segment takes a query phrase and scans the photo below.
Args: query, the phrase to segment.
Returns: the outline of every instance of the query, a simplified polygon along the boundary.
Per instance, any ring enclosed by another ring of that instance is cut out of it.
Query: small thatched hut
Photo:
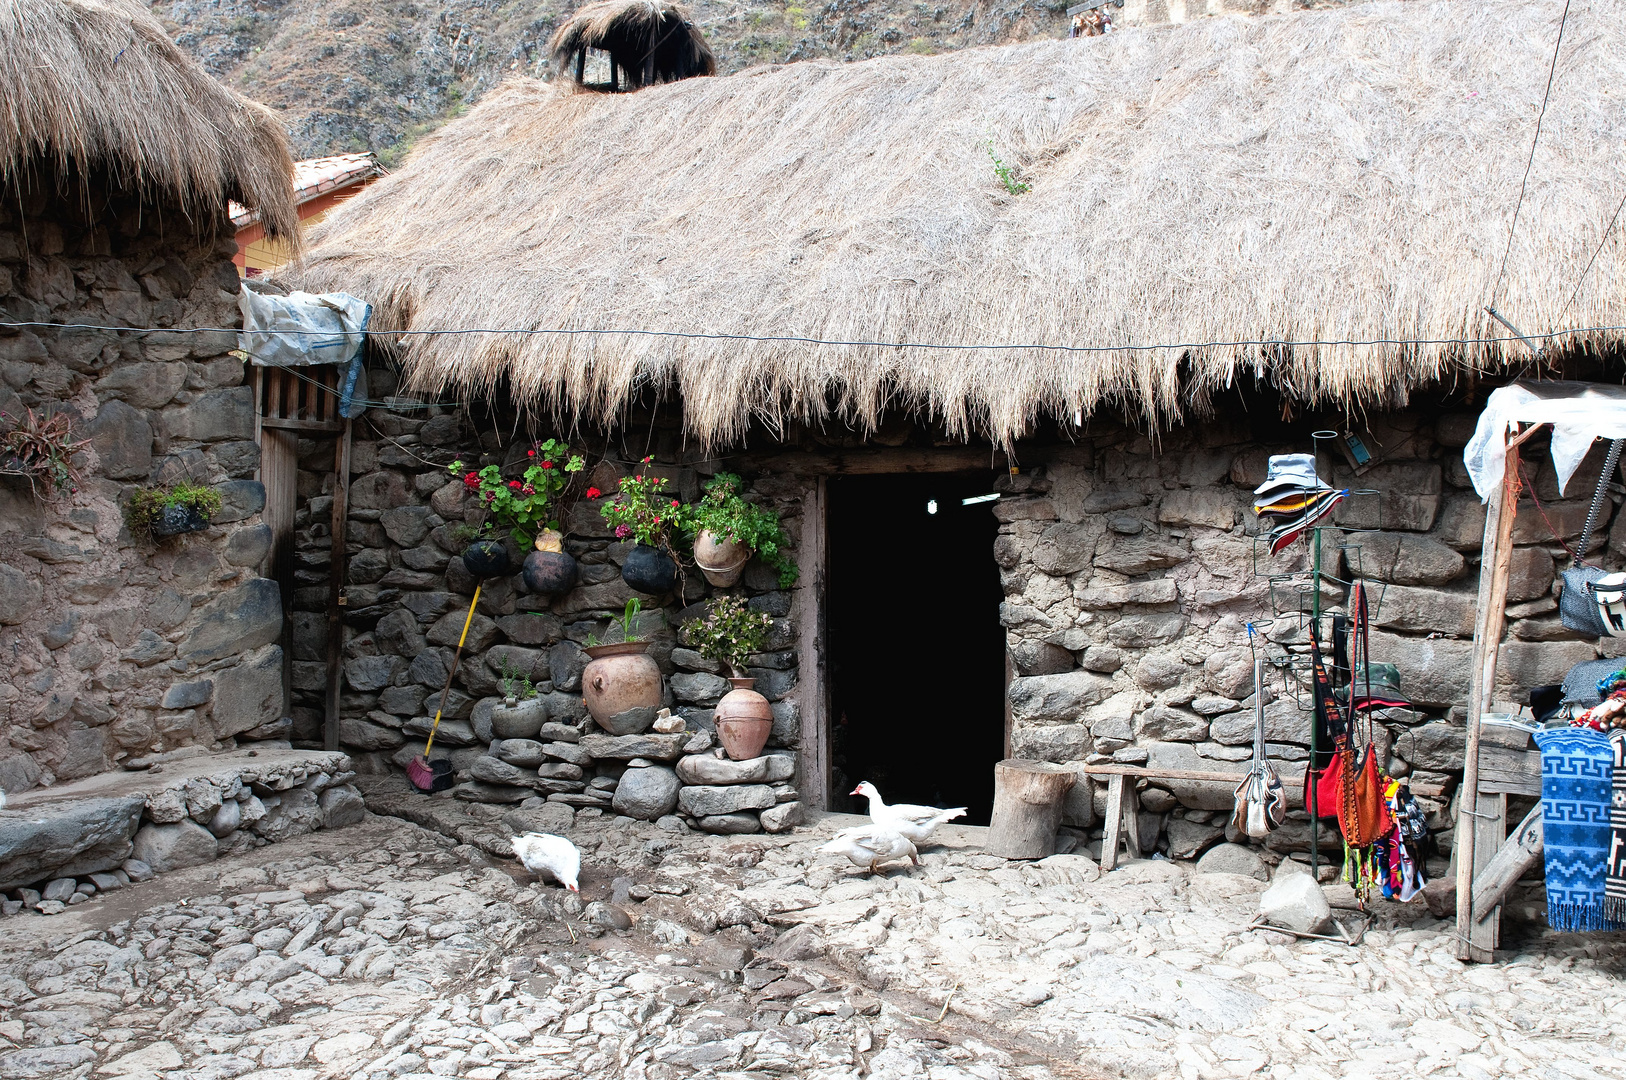
[[[581,87],[608,91],[629,90],[716,73],[716,60],[700,31],[684,8],[664,0],[598,0],[583,7],[555,31],[549,46],[557,68]],[[588,83],[587,61],[590,50],[608,55],[610,75],[604,84]]]
[[[0,788],[8,792],[83,777],[156,752],[283,735],[282,604],[276,585],[257,573],[266,553],[253,395],[231,333],[195,332],[239,322],[230,200],[252,209],[273,235],[298,243],[290,157],[282,124],[269,111],[222,87],[177,48],[139,0],[0,0],[0,370],[0,502],[0,644],[8,663],[3,691],[8,720],[0,735]],[[134,491],[184,481],[213,488],[222,500],[211,527],[179,542],[154,547],[125,527],[123,512]],[[78,480],[39,465],[52,454],[35,441],[32,456],[10,452],[49,426],[59,462],[72,465]]]
[[[828,806],[865,774],[908,800],[987,803],[991,760],[1005,752],[1072,762],[1103,754],[1164,769],[1213,770],[1249,756],[1254,688],[1247,622],[1264,625],[1273,651],[1306,642],[1296,606],[1315,590],[1271,580],[1308,562],[1256,552],[1248,501],[1272,451],[1309,451],[1323,428],[1322,474],[1356,489],[1336,521],[1377,531],[1356,542],[1324,535],[1322,564],[1335,578],[1385,581],[1372,651],[1399,664],[1416,709],[1389,715],[1373,738],[1442,807],[1458,768],[1482,513],[1459,455],[1484,386],[1531,364],[1529,353],[1484,311],[1491,305],[1552,348],[1532,370],[1617,379],[1626,306],[1626,245],[1605,233],[1623,189],[1617,87],[1626,83],[1626,31],[1599,13],[1573,12],[1533,163],[1523,181],[1559,16],[1557,6],[1492,3],[1393,2],[856,64],[802,63],[600,98],[515,81],[426,142],[400,171],[333,214],[288,282],[372,301],[411,412],[382,414],[365,499],[382,512],[464,513],[456,484],[437,491],[426,463],[481,451],[501,465],[517,430],[549,423],[592,453],[605,486],[647,453],[686,499],[709,471],[736,468],[795,525],[802,579],[792,592],[747,573],[752,602],[778,617],[778,642],[759,659],[782,722],[774,738],[800,753],[799,795]],[[554,602],[516,590],[492,602],[489,647],[551,683],[550,709],[578,716],[576,643],[626,596],[613,567],[627,555],[592,512],[571,517],[571,548],[593,574]],[[1558,626],[1552,595],[1555,553],[1579,530],[1597,461],[1561,496],[1549,470],[1531,476],[1557,538],[1521,514],[1521,585],[1501,668],[1510,697],[1596,653]],[[425,624],[447,617],[422,597],[468,586],[455,556],[443,578],[425,554],[381,538],[349,610]],[[1152,782],[1143,802],[1172,854],[1191,854],[1221,837],[1229,788]],[[1307,758],[1308,717],[1278,683],[1266,723],[1271,752],[1290,774]],[[677,708],[704,726],[716,682],[692,651],[662,653]],[[1303,819],[1273,839],[1270,858],[1305,846]],[[679,624],[705,587],[663,599]],[[1610,551],[1626,555],[1626,515]]]

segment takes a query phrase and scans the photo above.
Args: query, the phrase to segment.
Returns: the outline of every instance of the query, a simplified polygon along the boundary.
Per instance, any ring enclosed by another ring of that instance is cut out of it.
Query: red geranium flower
[[[679,506],[679,502],[676,498],[671,501],[671,506],[675,508]]]
[[[653,461],[653,456],[646,456],[642,461],[642,463],[647,464]]]
[[[511,480],[508,484],[509,488],[517,490],[523,486],[519,480]]]
[[[537,452],[533,449],[527,451],[528,457],[535,457]]]
[[[544,460],[541,464],[541,468],[545,470],[549,470],[553,468],[553,462],[548,460]]]
[[[590,487],[586,490],[585,494],[588,499],[598,499],[602,494],[601,490],[596,487]]]

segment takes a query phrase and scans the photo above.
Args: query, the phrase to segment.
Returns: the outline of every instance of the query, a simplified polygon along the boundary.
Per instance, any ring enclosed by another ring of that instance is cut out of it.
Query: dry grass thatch
[[[283,126],[275,114],[220,85],[171,41],[140,0],[0,0],[0,182],[9,180],[37,160],[108,169],[116,182],[175,198],[185,207],[224,215],[229,198],[259,213],[269,232],[297,243],[299,229],[292,191],[292,163]]]
[[[612,64],[612,85],[616,68],[624,71],[628,89],[699,76],[716,75],[716,59],[685,9],[666,0],[598,0],[583,7],[554,33],[549,45],[559,71],[578,80],[582,50],[595,49],[609,53]]]
[[[398,329],[529,328],[792,336],[964,346],[1011,342],[1110,347],[1106,352],[826,344],[626,334],[427,336],[400,342],[415,387],[483,392],[503,381],[532,405],[603,423],[647,385],[681,391],[691,431],[710,442],[734,440],[750,423],[837,414],[869,424],[889,405],[929,409],[954,429],[1011,438],[1044,414],[1066,418],[1106,403],[1166,421],[1239,377],[1265,376],[1303,400],[1391,404],[1457,365],[1523,360],[1519,345],[1357,344],[1274,346],[1181,343],[1450,339],[1500,333],[1487,316],[1557,32],[1560,0],[1387,3],[1274,17],[1205,19],[1172,28],[850,64],[811,62],[683,82],[630,95],[559,95],[536,82],[515,82],[427,142],[404,168],[332,214],[294,278],[302,287],[351,291],[375,303],[375,326]],[[1626,29],[1598,6],[1574,8],[1498,306],[1528,333],[1626,322],[1626,244],[1619,230],[1605,242],[1573,305],[1566,302],[1626,187]],[[989,145],[1032,190],[1011,195],[996,176]]]

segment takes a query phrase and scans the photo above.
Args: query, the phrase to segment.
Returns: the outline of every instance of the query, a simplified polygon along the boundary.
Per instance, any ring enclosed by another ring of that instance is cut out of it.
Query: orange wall
[[[236,237],[238,252],[234,260],[241,276],[258,276],[269,273],[285,265],[290,260],[286,242],[266,238],[263,226],[255,222],[238,231]],[[371,179],[327,192],[298,206],[302,230],[324,218],[333,207],[360,192]]]

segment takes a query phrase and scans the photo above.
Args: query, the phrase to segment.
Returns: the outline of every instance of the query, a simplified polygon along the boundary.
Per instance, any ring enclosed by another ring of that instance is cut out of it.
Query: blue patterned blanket
[[[1558,930],[1603,930],[1616,928],[1605,915],[1606,871],[1611,840],[1610,811],[1614,752],[1608,738],[1599,732],[1579,727],[1539,731],[1534,737],[1542,752],[1542,802],[1545,837],[1545,876],[1549,924]]]

